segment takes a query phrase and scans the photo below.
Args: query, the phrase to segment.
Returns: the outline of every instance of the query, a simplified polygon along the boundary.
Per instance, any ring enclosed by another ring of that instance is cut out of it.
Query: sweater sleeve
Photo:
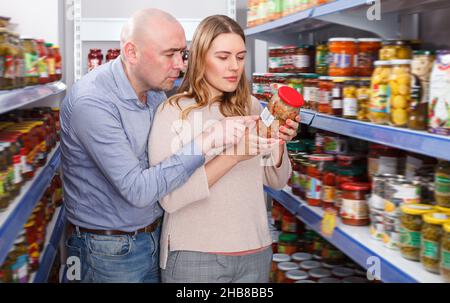
[[[287,148],[288,147],[284,146],[284,151],[280,167],[276,167],[276,161],[277,157],[276,153],[279,153],[279,148],[274,152],[267,158],[263,157],[262,162],[264,173],[264,185],[268,186],[275,189],[283,189],[287,184],[290,177],[292,173],[292,169],[290,161],[288,155]],[[262,106],[256,98],[252,97],[252,114],[259,115],[263,110]]]
[[[188,120],[182,121],[180,117],[180,110],[176,107],[169,104],[162,104],[157,110],[149,139],[148,148],[150,165],[156,165],[165,159],[170,157],[193,140],[196,134],[193,133],[194,129],[203,129],[193,126]],[[161,206],[166,212],[171,213],[178,211],[180,209],[198,201],[205,199],[210,195],[209,190],[208,181],[205,168],[205,163],[191,175],[186,183],[166,195],[159,201]]]

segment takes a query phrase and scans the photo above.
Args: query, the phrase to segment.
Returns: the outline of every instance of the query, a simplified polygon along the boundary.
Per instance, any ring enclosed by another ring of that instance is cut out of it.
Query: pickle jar
[[[358,112],[357,113],[357,119],[360,121],[369,121],[368,115],[369,115],[370,90],[370,81],[368,80],[362,80],[358,82],[358,86],[356,91],[357,103]]]
[[[441,251],[441,257],[440,272],[445,282],[450,283],[450,223],[446,223],[444,226],[444,234],[442,238]]]
[[[332,92],[331,111],[332,115],[338,117],[342,117],[343,113],[343,92],[345,80],[348,78],[340,77],[333,77],[333,88]]]
[[[406,127],[408,123],[409,118],[408,108],[409,110],[411,99],[411,82],[412,78],[411,71],[411,60],[396,60],[392,61],[392,74],[389,81],[390,95],[390,125],[398,127]]]
[[[278,89],[278,93],[273,95],[269,103],[268,108],[273,116],[278,120],[280,126],[285,126],[288,119],[295,121],[296,116],[299,115],[300,109],[304,102],[303,96],[294,89],[287,86],[283,86]]]
[[[328,75],[328,46],[326,42],[321,44],[316,47],[316,59],[315,70],[318,75],[320,75],[324,76]]]
[[[302,76],[304,80],[303,85],[303,93],[305,104],[305,108],[317,111],[317,102],[319,95],[319,83],[318,76],[313,74],[307,74],[309,75],[304,75]]]
[[[342,223],[348,225],[356,226],[360,226],[369,225],[370,221],[369,216],[368,198],[370,191],[371,185],[368,183],[347,183],[342,186],[343,191],[342,196],[342,204],[340,210],[340,215],[342,219]]]
[[[331,81],[329,77],[320,77],[319,90],[319,97],[317,107],[317,111],[320,113],[327,114],[331,114],[331,102],[333,86],[333,82]]]
[[[371,122],[378,124],[388,124],[389,120],[389,82],[392,69],[392,65],[390,61],[375,61],[375,69],[371,81],[371,96],[369,106],[369,118]]]
[[[425,214],[430,213],[434,211],[434,207],[429,205],[419,204],[406,204],[401,207],[402,214],[401,214],[400,237],[400,249],[401,255],[405,258],[409,260],[416,261],[420,261],[421,237],[421,232],[423,225],[423,221],[422,216]]]
[[[401,60],[412,59],[412,50],[411,45],[409,41],[395,40],[387,40],[383,42],[382,47],[379,54],[380,60]]]
[[[443,234],[443,225],[450,222],[450,216],[442,213],[428,213],[423,216],[424,223],[422,228],[421,247],[421,262],[425,269],[433,273],[439,273],[440,267],[440,259],[441,255],[440,250],[441,242]]]
[[[357,97],[357,82],[352,80],[347,80],[349,81],[345,81],[343,91],[343,117],[347,119],[356,119],[357,117],[358,108]]]
[[[450,208],[450,162],[441,160],[438,164],[436,168],[435,177],[435,199],[439,207]]]

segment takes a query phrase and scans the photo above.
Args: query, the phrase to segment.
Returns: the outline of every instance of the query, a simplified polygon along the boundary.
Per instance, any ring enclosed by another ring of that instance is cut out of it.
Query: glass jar
[[[343,117],[347,119],[356,119],[357,117],[358,110],[357,91],[357,83],[358,82],[349,80],[350,81],[345,81],[343,91]]]
[[[341,77],[351,77],[356,75],[355,56],[356,58],[357,52],[356,39],[348,38],[333,38],[329,40],[329,49],[330,57],[329,74],[330,76]]]
[[[330,208],[334,209],[335,198],[336,188],[336,172],[337,168],[335,164],[330,162],[331,163],[326,163],[324,170],[323,179],[321,198],[321,203],[323,208],[326,209]]]
[[[101,65],[102,64],[103,56],[100,49],[90,49],[90,51],[88,55],[88,72],[90,72],[95,68]]]
[[[60,51],[60,47],[56,45],[52,46],[55,58],[55,81],[60,81],[62,78],[62,57]]]
[[[283,48],[282,67],[282,73],[293,73],[295,69],[294,67],[294,63],[293,59],[296,52],[296,47],[294,46],[287,46]]]
[[[441,256],[440,248],[441,244],[441,240],[444,233],[443,229],[443,225],[450,222],[450,216],[442,213],[428,213],[423,216],[424,223],[422,228],[421,249],[421,262],[425,269],[433,273],[439,273],[440,260]]]
[[[281,230],[285,233],[297,233],[298,226],[297,225],[297,221],[296,217],[287,211],[285,211],[284,213],[283,211],[282,219]]]
[[[46,43],[44,44],[47,50],[47,54],[46,61],[48,72],[49,78],[49,82],[52,82],[57,81],[56,76],[56,59],[52,43]]]
[[[300,252],[292,255],[292,258],[293,262],[299,263],[299,264],[305,261],[307,261],[312,260],[313,256],[311,254],[307,253]]]
[[[402,212],[401,216],[400,235],[400,251],[402,256],[407,259],[414,261],[420,261],[421,237],[421,232],[423,224],[422,216],[427,213],[430,213],[434,211],[433,207],[429,205],[417,204],[413,204],[409,205],[404,205],[400,207]]]
[[[16,55],[17,51],[15,47],[10,43],[10,32],[4,28],[0,28],[0,64],[2,64],[2,70],[0,70],[0,90],[9,90],[15,88],[15,80],[16,75],[15,66],[15,61],[14,59]]]
[[[344,82],[346,78],[339,77],[341,78],[334,77],[336,78],[333,78],[333,85],[332,96],[331,107],[332,115],[336,116],[337,117],[342,117],[343,111],[343,96]]]
[[[343,192],[342,195],[342,205],[340,211],[340,215],[342,219],[342,223],[347,225],[358,226],[362,226],[369,225],[369,215],[368,204],[367,200],[371,188],[369,183],[347,183],[342,185]]]
[[[375,61],[375,69],[371,81],[371,96],[369,106],[369,118],[371,122],[379,124],[387,124],[389,121],[389,82],[391,74],[392,69],[392,65],[390,61]]]
[[[363,38],[358,40],[358,54],[357,58],[358,58],[357,72],[358,76],[365,77],[371,77],[374,69],[374,61],[378,60],[379,52],[381,48],[382,44],[382,40],[374,38]]]
[[[412,63],[411,62],[412,82],[412,93],[409,112],[408,128],[416,130],[426,130],[428,125],[428,111],[429,93],[431,73],[433,69],[435,58],[434,52],[426,51],[415,51]]]
[[[37,42],[38,61],[37,65],[38,65],[39,80],[39,84],[45,84],[49,82],[50,81],[48,67],[46,60],[47,54],[48,56],[48,51],[46,47],[45,46],[45,41],[41,39],[40,38]]]
[[[436,168],[435,177],[435,199],[439,207],[450,208],[450,162],[441,160],[438,164]]]
[[[316,74],[324,76],[328,76],[328,47],[327,42],[319,44],[316,48],[316,57],[315,70]]]
[[[409,41],[393,40],[387,40],[383,41],[379,56],[381,60],[408,60],[412,59],[412,50],[411,45]]]
[[[327,242],[326,242],[323,247],[321,255],[323,259],[323,263],[322,264],[324,268],[331,269],[335,268],[344,263],[346,256],[341,251],[331,244]]]
[[[314,269],[321,268],[321,263],[317,261],[308,260],[310,261],[305,261],[300,264],[300,269],[305,271],[308,272]]]
[[[334,208],[339,212],[341,208],[342,202],[343,185],[347,183],[351,183],[360,182],[363,180],[363,174],[364,172],[361,167],[354,166],[350,167],[337,167],[336,176],[336,184],[335,199],[335,203]]]
[[[306,271],[294,270],[292,270],[287,272],[286,271],[284,283],[296,283],[299,281],[303,281],[308,279],[309,277],[308,273],[304,272]]]
[[[281,253],[289,255],[289,256],[297,252],[297,244],[298,236],[295,234],[287,233],[283,233],[279,235],[278,248],[278,252]]]
[[[39,83],[39,75],[37,67],[38,56],[37,52],[37,48],[35,40],[27,38],[22,40],[22,44],[25,52],[24,57],[25,63],[25,85],[35,85]]]
[[[326,114],[330,114],[332,113],[331,108],[331,103],[333,86],[333,82],[327,77],[320,77],[319,90],[319,96],[317,110],[320,113]]]
[[[307,199],[307,203],[312,206],[316,206],[321,207],[321,200],[322,178],[323,174],[325,165],[327,163],[333,162],[335,158],[333,156],[321,154],[310,155],[309,160],[311,165],[308,168],[308,184]]]
[[[273,254],[272,261],[272,268],[270,276],[270,280],[273,284],[274,283],[277,281],[278,269],[278,264],[285,262],[289,262],[291,259],[289,255],[284,254],[276,253],[278,254]]]
[[[314,48],[308,45],[304,45],[299,47],[295,48],[295,53],[294,53],[292,58],[293,62],[293,72],[296,73],[310,73],[312,72],[313,64],[313,60],[312,60]]]
[[[368,80],[362,80],[358,82],[357,91],[356,89],[357,106],[358,110],[357,115],[357,119],[360,121],[369,121],[369,114],[370,92],[370,81]]]
[[[397,175],[398,173],[401,161],[404,157],[404,153],[400,150],[390,147],[382,145],[375,144],[371,144],[371,151],[369,155],[369,170],[371,174],[388,174]]]
[[[327,154],[338,155],[347,153],[349,148],[349,143],[348,138],[338,135],[336,135],[332,133],[328,133],[324,135],[323,144],[323,152]]]
[[[277,274],[276,281],[278,283],[286,283],[286,276],[287,272],[294,270],[298,270],[299,269],[299,265],[297,263],[289,262],[282,262],[278,264]]]
[[[292,77],[288,79],[288,86],[289,86],[296,90],[298,93],[303,94],[303,79],[299,77]]]
[[[11,36],[11,42],[14,46],[16,50],[15,62],[16,82],[16,86],[17,88],[21,88],[25,86],[25,69],[24,58],[25,54],[24,49],[21,43],[20,42],[19,34],[17,33],[12,33]]]
[[[445,282],[450,283],[450,223],[446,223],[448,224],[444,224],[444,234],[442,238],[441,251],[441,255],[440,272]]]
[[[295,121],[295,119],[299,114],[301,106],[303,106],[304,102],[303,96],[294,89],[287,86],[283,86],[278,89],[278,94],[275,94],[271,99],[267,108],[274,117],[274,118],[278,120],[278,126],[285,126],[288,119]]]
[[[410,107],[411,97],[411,60],[396,60],[392,61],[392,74],[389,81],[390,97],[390,124],[393,126],[402,127],[406,127],[409,119],[408,112],[408,108]]]
[[[339,267],[332,270],[332,275],[337,278],[339,279],[343,279],[354,275],[354,270],[350,268],[344,267]]]
[[[309,275],[311,279],[312,280],[317,282],[318,281],[321,279],[326,278],[330,278],[331,276],[332,275],[330,270],[322,268],[316,268],[309,271]]]
[[[450,136],[450,114],[449,110],[450,106],[450,102],[448,98],[448,92],[447,90],[450,85],[450,71],[448,67],[448,63],[450,56],[450,50],[441,50],[437,52],[436,58],[430,82],[429,119],[428,131],[432,133],[444,136]]]
[[[316,75],[303,75],[304,81],[304,82],[303,94],[305,102],[305,107],[306,109],[317,110],[317,101],[319,97],[319,83],[318,76]]]

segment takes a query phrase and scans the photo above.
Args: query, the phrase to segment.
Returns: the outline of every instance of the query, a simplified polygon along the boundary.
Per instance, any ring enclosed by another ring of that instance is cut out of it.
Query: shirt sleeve
[[[185,146],[175,154],[161,162],[144,170],[139,164],[139,160],[132,150],[126,134],[123,128],[119,114],[113,105],[90,98],[84,98],[77,101],[73,108],[71,125],[76,136],[88,154],[100,170],[127,202],[137,207],[143,208],[155,203],[168,193],[176,189],[186,182],[196,169],[204,164],[205,159],[193,142]]]
[[[171,156],[179,148],[185,144],[185,142],[190,142],[202,129],[202,125],[195,126],[186,120],[181,122],[180,118],[180,111],[173,106],[166,105],[159,108],[155,116],[153,127],[156,129],[167,130],[165,131],[151,132],[149,140],[149,157],[150,165],[153,165]],[[161,206],[167,213],[173,213],[194,203],[208,198],[210,194],[208,180],[205,169],[205,165],[201,165],[192,175],[187,182],[175,190],[170,192],[159,201]],[[185,150],[188,145],[183,146],[182,150]]]

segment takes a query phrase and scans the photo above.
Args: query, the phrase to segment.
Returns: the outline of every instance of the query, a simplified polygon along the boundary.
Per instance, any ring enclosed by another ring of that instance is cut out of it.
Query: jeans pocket
[[[89,250],[89,253],[95,256],[106,257],[122,257],[126,256],[131,253],[132,245],[132,241],[131,237],[127,236],[110,236],[100,235],[88,234],[86,238],[87,238],[87,246]]]
[[[67,250],[67,255],[70,257],[77,257],[81,259],[81,249],[82,249],[79,242],[82,241],[82,240],[78,238],[74,235],[68,237],[65,242],[65,246]]]

